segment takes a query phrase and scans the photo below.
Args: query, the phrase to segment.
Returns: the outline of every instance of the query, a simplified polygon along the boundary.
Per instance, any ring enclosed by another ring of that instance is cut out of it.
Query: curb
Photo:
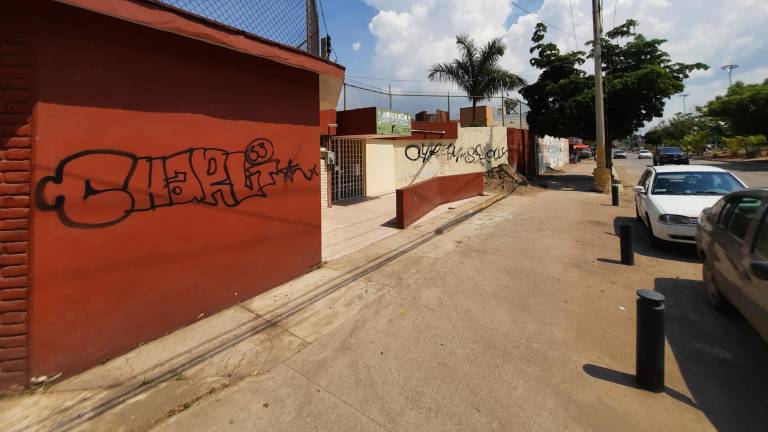
[[[489,199],[471,208],[456,216],[447,222],[439,226],[434,232],[435,235],[441,235],[451,228],[465,221],[512,194],[514,190],[510,192],[504,192],[496,194]]]

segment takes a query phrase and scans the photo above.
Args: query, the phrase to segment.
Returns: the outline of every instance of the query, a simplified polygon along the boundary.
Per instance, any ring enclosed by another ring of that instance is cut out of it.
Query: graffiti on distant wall
[[[72,155],[60,161],[53,176],[42,178],[36,188],[37,207],[44,211],[55,211],[63,224],[76,228],[98,228],[117,224],[135,212],[150,211],[160,208],[195,203],[217,206],[234,207],[251,198],[267,198],[267,187],[276,185],[280,181],[291,184],[297,179],[311,180],[320,174],[316,165],[306,169],[289,158],[286,163],[274,158],[274,147],[270,140],[259,138],[250,142],[243,151],[232,152],[214,148],[192,148],[163,157],[141,157],[129,152],[114,150],[87,150]]]
[[[423,144],[411,144],[405,147],[405,154],[406,158],[412,161],[420,161],[426,164],[431,158],[443,156],[457,163],[461,161],[468,164],[477,163],[482,163],[496,161],[506,158],[508,154],[508,150],[506,147],[492,148],[484,150],[482,145],[477,145],[473,147],[458,147],[452,143],[448,144],[438,143],[427,143]]]

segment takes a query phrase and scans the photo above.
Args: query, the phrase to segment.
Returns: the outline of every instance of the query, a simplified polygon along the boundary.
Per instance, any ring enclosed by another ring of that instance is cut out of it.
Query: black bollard
[[[612,201],[612,206],[618,206],[619,204],[619,185],[615,183],[611,185]]]
[[[620,224],[619,227],[620,243],[621,259],[621,263],[625,265],[634,265],[634,253],[633,246],[632,225],[624,224]]]
[[[654,392],[663,392],[665,388],[664,381],[664,367],[665,335],[664,328],[665,296],[655,291],[641,289],[636,291],[638,296],[637,303],[636,360],[636,379],[641,388]]]

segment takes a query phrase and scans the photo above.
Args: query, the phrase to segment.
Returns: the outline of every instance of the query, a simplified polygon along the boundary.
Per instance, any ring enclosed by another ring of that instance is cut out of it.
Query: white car
[[[678,166],[668,165],[649,167],[642,175],[638,184],[634,188],[637,218],[646,224],[651,244],[655,247],[659,246],[660,240],[683,243],[695,244],[697,224],[702,210],[715,204],[722,196],[735,190],[746,188],[746,184],[729,172],[713,166],[697,165]]]
[[[638,154],[638,159],[653,159],[653,157],[652,153],[648,150],[643,149],[645,150],[640,150]]]

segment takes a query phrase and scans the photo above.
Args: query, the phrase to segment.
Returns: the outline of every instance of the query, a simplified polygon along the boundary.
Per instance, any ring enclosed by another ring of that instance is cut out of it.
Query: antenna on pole
[[[683,100],[683,113],[684,115],[687,114],[686,105],[686,98],[690,95],[685,93],[684,93],[679,95]]]
[[[738,65],[734,64],[730,64],[721,67],[722,70],[726,70],[728,72],[729,82],[729,89],[732,85],[732,70],[738,68]]]

